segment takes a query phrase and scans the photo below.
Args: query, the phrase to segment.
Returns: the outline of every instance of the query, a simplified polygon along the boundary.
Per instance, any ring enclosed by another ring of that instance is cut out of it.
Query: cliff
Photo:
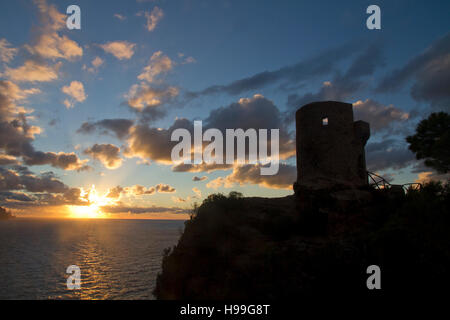
[[[194,210],[177,245],[165,251],[161,271],[154,294],[158,299],[220,300],[225,299],[243,300],[248,299],[262,299],[266,300],[291,299],[307,295],[340,294],[368,294],[366,267],[374,264],[380,266],[383,292],[415,292],[426,289],[444,288],[449,283],[450,245],[449,186],[445,187],[438,184],[428,184],[420,191],[411,191],[406,195],[397,195],[381,190],[350,191],[324,190],[280,198],[242,198],[238,193],[232,193],[227,197],[220,194],[212,195]]]

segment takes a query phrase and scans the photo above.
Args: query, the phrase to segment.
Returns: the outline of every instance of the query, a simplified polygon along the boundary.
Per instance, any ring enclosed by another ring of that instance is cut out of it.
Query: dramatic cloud
[[[171,141],[171,135],[174,130],[178,128],[183,128],[187,129],[191,132],[193,132],[193,125],[188,119],[177,119],[171,127],[167,129],[153,128],[143,124],[135,125],[130,131],[130,136],[128,140],[128,149],[123,153],[128,157],[138,157],[145,160],[152,160],[156,162],[169,165],[172,164],[171,155],[171,150],[177,143]]]
[[[164,55],[162,51],[156,51],[150,59],[149,64],[145,67],[143,71],[138,77],[139,80],[144,80],[150,83],[154,81],[157,76],[161,74],[166,73],[171,70],[174,66],[173,61],[166,55]]]
[[[14,165],[19,164],[19,162],[16,157],[8,155],[2,154],[0,154],[0,166],[10,165]]]
[[[7,67],[5,68],[5,72],[1,75],[15,82],[47,82],[55,80],[58,78],[58,71],[62,64],[58,63],[52,66],[45,65],[32,60],[27,60],[23,65],[15,69]]]
[[[25,167],[21,166],[14,166],[10,169],[0,168],[0,203],[9,207],[32,206],[62,205],[65,204],[80,204],[87,201],[81,198],[81,190],[78,188],[70,188],[56,178],[52,172],[44,173],[40,175],[35,175]]]
[[[120,148],[114,145],[110,144],[96,144],[91,147],[84,150],[83,153],[90,156],[95,159],[101,162],[106,168],[111,169],[115,169],[119,168],[122,164],[123,160],[120,156]]]
[[[87,122],[83,123],[81,127],[77,131],[77,133],[90,134],[96,131],[102,134],[107,134],[111,131],[118,139],[122,139],[128,136],[130,129],[133,125],[134,121],[127,119],[106,119],[95,122]]]
[[[329,73],[335,68],[338,63],[365,48],[359,43],[354,41],[338,47],[328,50],[316,56],[296,64],[284,67],[275,71],[265,71],[249,77],[238,80],[226,85],[214,85],[198,92],[188,92],[188,97],[193,98],[204,95],[223,93],[234,95],[242,94],[251,90],[257,90],[269,85],[273,85],[279,82],[292,85],[301,83],[305,81],[310,81],[315,78]]]
[[[109,42],[105,44],[99,45],[104,51],[113,55],[118,59],[121,60],[127,60],[131,58],[134,54],[134,50],[136,46],[136,44],[127,42],[128,41],[116,41],[112,42]]]
[[[230,188],[236,184],[242,185],[251,184],[255,184],[263,187],[275,189],[286,189],[291,190],[294,182],[296,181],[297,175],[296,167],[285,164],[280,164],[279,171],[276,175],[266,176],[260,174],[260,165],[253,165],[235,166],[232,173],[225,177],[220,177],[209,182],[206,187],[216,189],[220,187]]]
[[[279,150],[280,158],[285,159],[289,158],[295,155],[295,145],[294,141],[286,130],[282,122],[280,113],[277,107],[269,100],[260,95],[256,95],[251,98],[244,98],[235,103],[213,110],[208,117],[203,123],[203,130],[210,128],[216,128],[221,131],[225,138],[226,129],[235,128],[239,128],[246,130],[251,128],[256,129],[279,129]],[[193,123],[186,119],[177,119],[169,129],[153,128],[145,124],[140,124],[132,127],[128,141],[128,147],[124,154],[128,157],[138,157],[142,159],[151,160],[168,165],[172,164],[171,155],[172,148],[178,143],[171,141],[171,135],[174,130],[180,128],[187,129],[193,137]],[[221,164],[204,164],[198,165],[180,164],[172,168],[174,172],[180,172],[184,171],[195,172],[208,172],[216,170],[224,170],[231,169],[233,165]],[[270,139],[268,144],[270,147]]]
[[[416,161],[414,155],[407,147],[404,143],[393,139],[387,139],[380,142],[369,143],[366,147],[366,158],[368,171],[375,172],[391,169],[396,170],[404,168],[412,164]]]
[[[159,22],[164,16],[163,10],[156,6],[155,6],[153,10],[150,12],[144,12],[144,15],[147,21],[146,24],[146,29],[150,32],[154,30]]]
[[[69,86],[64,86],[61,90],[62,92],[66,94],[73,99],[69,100],[67,98],[64,102],[65,105],[68,109],[73,107],[74,105],[74,100],[80,102],[82,102],[86,100],[86,95],[84,89],[84,87],[82,83],[78,81],[72,81]]]
[[[8,63],[13,60],[18,51],[18,49],[16,48],[12,48],[10,43],[5,39],[3,38],[4,39],[0,39],[0,61],[6,63]]]
[[[386,106],[368,98],[364,101],[359,100],[353,103],[354,115],[355,120],[363,120],[370,123],[371,131],[375,132],[389,127],[394,123],[402,126],[402,122],[409,120],[409,113],[401,110],[392,105],[393,104]]]
[[[418,101],[425,101],[430,102],[432,106],[443,108],[448,111],[450,107],[450,90],[447,89],[450,87],[450,34],[448,34],[438,40],[423,52],[413,58],[401,68],[395,70],[381,81],[377,89],[378,92],[394,92],[414,80],[411,90],[412,97]]]
[[[22,156],[26,165],[44,165],[48,164],[60,169],[72,171],[74,170],[79,171],[84,171],[92,169],[85,164],[89,161],[87,160],[80,160],[75,153],[67,153],[61,152],[57,153],[53,152],[46,152],[36,151]]]
[[[13,83],[8,81],[0,81],[0,88],[3,88],[0,92],[0,150],[2,154],[17,157],[21,157],[26,165],[49,165],[66,170],[74,170],[81,171],[91,168],[85,164],[89,160],[80,160],[74,153],[70,153],[58,152],[60,153],[36,151],[32,144],[36,134],[41,132],[41,128],[27,124],[27,115],[28,111],[24,108],[16,105],[18,100],[24,100],[28,95],[38,92],[34,89],[30,89],[21,91],[19,87]]]
[[[294,94],[289,95],[287,103],[290,109],[294,111],[306,104],[317,101],[328,101],[333,100],[340,101],[344,101],[350,98],[357,92],[364,88],[366,84],[363,78],[372,75],[377,66],[383,65],[384,58],[383,58],[381,50],[379,46],[372,45],[368,47],[358,56],[357,56],[343,76],[341,73],[337,72],[336,73],[331,81],[325,81],[316,93],[309,92],[302,95]],[[292,120],[291,113],[289,113],[288,119]]]
[[[286,159],[295,155],[295,145],[294,141],[290,135],[286,130],[286,126],[283,124],[281,114],[279,110],[272,101],[259,94],[255,94],[252,98],[241,98],[238,102],[213,110],[205,121],[204,127],[209,128],[216,128],[222,131],[225,137],[226,129],[233,128],[240,128],[244,130],[253,128],[258,131],[260,129],[279,129],[279,150],[281,159]],[[270,140],[268,144],[270,147]]]

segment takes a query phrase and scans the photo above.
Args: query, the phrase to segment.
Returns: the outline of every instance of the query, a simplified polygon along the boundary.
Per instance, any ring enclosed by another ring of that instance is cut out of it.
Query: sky
[[[377,1],[381,11],[381,30],[369,30],[366,26],[368,1],[197,1],[193,0],[79,1],[17,0],[0,2],[0,205],[10,209],[19,216],[186,219],[191,208],[212,193],[238,191],[247,196],[279,197],[293,194],[292,185],[296,179],[295,154],[295,110],[312,101],[334,100],[352,103],[355,119],[370,122],[371,137],[366,146],[367,168],[395,184],[443,178],[414,158],[404,138],[412,134],[418,122],[432,112],[449,111],[450,99],[450,3],[446,1]],[[177,127],[192,130],[194,120],[202,120],[204,128],[280,129],[280,169],[276,176],[260,176],[258,165],[176,165],[171,160],[171,134]],[[71,5],[78,5],[81,11],[81,29],[68,30],[66,10]]]

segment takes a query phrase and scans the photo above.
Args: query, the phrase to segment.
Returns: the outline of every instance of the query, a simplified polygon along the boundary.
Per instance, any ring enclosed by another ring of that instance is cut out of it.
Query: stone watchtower
[[[363,121],[354,122],[352,104],[332,101],[310,103],[300,108],[296,113],[296,136],[297,158],[297,181],[293,189],[297,192],[299,188],[314,189],[324,189],[332,187],[357,188],[368,184],[366,168],[364,147],[370,135],[370,128],[368,123]]]

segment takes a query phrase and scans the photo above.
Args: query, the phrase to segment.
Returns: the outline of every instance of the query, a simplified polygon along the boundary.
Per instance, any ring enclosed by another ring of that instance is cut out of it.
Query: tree
[[[439,173],[446,173],[450,171],[450,115],[444,112],[437,113],[432,113],[428,118],[421,121],[417,126],[415,134],[406,138],[406,140],[409,144],[409,149],[416,154],[416,159],[425,159],[425,165],[434,169]]]

